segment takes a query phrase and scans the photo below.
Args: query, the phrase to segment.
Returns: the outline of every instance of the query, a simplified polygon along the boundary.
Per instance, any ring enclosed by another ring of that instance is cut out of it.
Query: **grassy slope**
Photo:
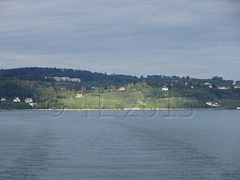
[[[93,109],[113,109],[134,108],[169,108],[167,107],[174,108],[182,108],[195,107],[195,104],[197,104],[197,101],[192,99],[180,98],[182,97],[163,98],[159,99],[145,98],[144,97],[142,93],[138,91],[134,92],[105,92],[97,96],[92,95],[92,96],[78,98],[74,97],[70,98],[66,98],[59,100],[67,107],[65,108],[76,109],[86,109],[84,108]]]

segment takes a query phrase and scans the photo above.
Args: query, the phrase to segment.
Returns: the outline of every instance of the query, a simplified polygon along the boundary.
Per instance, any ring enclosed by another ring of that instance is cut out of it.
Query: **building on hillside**
[[[162,89],[162,91],[168,91],[168,87],[167,86],[163,86]]]
[[[45,77],[45,79],[52,79],[58,82],[62,81],[67,82],[81,82],[81,79],[80,78],[76,78],[62,77]]]
[[[219,107],[219,104],[216,102],[207,102],[205,103],[209,106],[215,107]]]
[[[232,84],[233,86],[236,85],[236,81],[233,81]]]
[[[207,86],[210,88],[212,88],[212,85]]]
[[[208,86],[213,84],[209,82],[205,82],[204,85]]]
[[[83,94],[77,94],[76,98],[77,97],[78,98],[83,97]]]
[[[119,91],[125,91],[125,87],[121,87],[120,86]]]
[[[25,101],[25,103],[33,103],[33,102],[32,98],[26,98]]]
[[[207,105],[212,106],[212,102],[206,102]]]
[[[220,86],[221,87],[217,87],[217,89],[224,90],[230,89],[230,87]]]
[[[81,82],[80,78],[70,78],[70,81],[73,82]]]
[[[239,89],[240,87],[240,85],[236,85],[235,84],[234,89]]]
[[[55,77],[53,78],[54,80],[59,82],[60,81],[70,81],[70,78],[68,77]]]
[[[13,100],[13,102],[20,102],[20,98],[18,97],[14,97]]]
[[[2,102],[7,100],[5,99],[7,98],[2,97],[4,98],[1,98],[1,100]]]

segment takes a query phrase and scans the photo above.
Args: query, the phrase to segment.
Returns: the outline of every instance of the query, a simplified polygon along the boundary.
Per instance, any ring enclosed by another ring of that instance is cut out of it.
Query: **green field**
[[[114,109],[135,108],[145,109],[168,108],[185,108],[196,107],[197,102],[196,100],[178,97],[164,98],[157,99],[149,98],[150,97],[145,98],[141,92],[104,92],[104,93],[97,95],[90,95],[86,97],[82,97],[78,98],[74,97],[68,98],[63,98],[59,100],[62,104],[63,103],[66,108],[73,109]]]

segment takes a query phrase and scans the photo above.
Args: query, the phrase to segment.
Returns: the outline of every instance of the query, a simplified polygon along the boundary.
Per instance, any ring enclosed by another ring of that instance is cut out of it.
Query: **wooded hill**
[[[30,68],[4,69],[0,70],[0,100],[0,109],[37,108],[48,108],[95,109],[113,109],[136,108],[147,108],[151,109],[162,108],[209,108],[213,107],[220,108],[235,108],[240,106],[240,94],[239,81],[235,82],[231,80],[225,80],[221,77],[214,77],[210,79],[201,79],[186,77],[155,75],[143,76],[139,78],[135,76],[114,74],[109,75],[105,73],[99,73],[82,70],[52,68],[48,68],[28,67]],[[66,80],[55,81],[54,77],[80,78],[81,82],[70,82]],[[34,103],[33,107],[23,101],[26,98],[32,98]],[[19,103],[13,102],[13,97],[19,97],[22,101]],[[206,102],[214,102],[220,106],[211,106],[206,104]]]

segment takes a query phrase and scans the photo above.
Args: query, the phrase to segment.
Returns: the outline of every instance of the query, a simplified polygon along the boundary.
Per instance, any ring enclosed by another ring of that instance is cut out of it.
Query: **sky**
[[[220,76],[226,79],[240,80],[240,0],[173,0],[169,1],[163,0],[88,0],[0,0],[0,69],[24,67],[51,67],[79,69],[105,73],[127,74],[139,76],[154,75],[168,75],[187,76],[199,78],[211,78],[215,76]]]

